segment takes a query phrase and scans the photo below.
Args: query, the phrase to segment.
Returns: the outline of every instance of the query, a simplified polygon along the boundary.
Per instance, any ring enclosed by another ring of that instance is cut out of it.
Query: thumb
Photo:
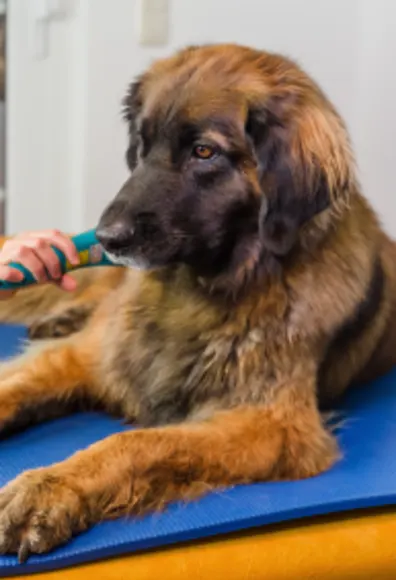
[[[70,292],[75,291],[77,287],[77,282],[73,277],[68,274],[65,274],[61,279],[59,283],[59,286],[62,290]]]

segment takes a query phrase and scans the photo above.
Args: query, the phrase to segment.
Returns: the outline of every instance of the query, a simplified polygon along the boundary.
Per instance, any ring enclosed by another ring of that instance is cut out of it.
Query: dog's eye
[[[201,160],[207,160],[211,159],[216,156],[217,152],[213,147],[208,145],[198,144],[193,149],[192,153],[193,157],[194,157]]]

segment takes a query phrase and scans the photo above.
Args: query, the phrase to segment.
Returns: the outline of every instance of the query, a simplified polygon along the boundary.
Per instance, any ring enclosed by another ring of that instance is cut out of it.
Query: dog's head
[[[130,139],[127,155],[131,176],[103,214],[96,233],[107,252],[120,263],[148,268],[153,268],[179,263],[190,265],[200,277],[209,279],[215,284],[219,280],[241,284],[267,260],[280,263],[297,247],[317,244],[346,205],[354,182],[353,162],[345,127],[334,109],[314,82],[293,63],[282,57],[235,46],[226,45],[191,48],[156,64],[131,86],[124,104]]]

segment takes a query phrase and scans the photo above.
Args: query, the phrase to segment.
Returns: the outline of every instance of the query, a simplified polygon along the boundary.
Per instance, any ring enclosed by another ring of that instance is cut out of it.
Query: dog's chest
[[[145,425],[167,423],[182,420],[196,407],[212,398],[225,398],[228,387],[224,374],[228,366],[232,364],[233,338],[219,335],[218,329],[203,305],[185,303],[174,308],[160,304],[152,308],[137,308],[132,312],[128,330],[123,331],[113,352],[112,363],[113,370],[117,375],[117,382],[126,386],[125,395],[131,394],[138,402],[139,415],[138,421]]]
[[[265,381],[265,374],[272,378],[274,371],[270,363],[272,357],[268,355],[275,336],[280,339],[279,329],[270,324],[253,323],[245,315],[239,316],[237,310],[204,297],[200,294],[177,285],[163,292],[153,292],[150,297],[144,288],[132,302],[121,308],[115,324],[109,362],[113,379],[123,397],[133,397],[137,402],[139,424],[150,425],[181,421],[200,412],[201,408],[208,405],[225,407],[236,402],[259,401],[263,394],[262,387]],[[269,315],[268,322],[274,319]]]

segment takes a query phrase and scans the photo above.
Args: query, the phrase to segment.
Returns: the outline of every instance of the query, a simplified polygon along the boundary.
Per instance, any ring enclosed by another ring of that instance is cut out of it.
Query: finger
[[[47,240],[42,238],[35,238],[26,242],[26,246],[30,247],[35,254],[43,264],[47,272],[51,278],[56,279],[60,279],[62,275],[62,271],[61,264],[59,258]]]
[[[76,290],[77,286],[77,281],[71,276],[67,274],[62,277],[58,284],[61,289],[65,291],[71,292]]]
[[[70,238],[57,230],[47,230],[49,231],[40,232],[35,234],[31,234],[32,237],[44,239],[61,251],[72,265],[77,265],[80,263],[80,260],[78,252],[74,244]]]
[[[0,264],[0,279],[7,282],[11,282],[16,283],[20,282],[25,278],[22,272],[16,269],[4,264]],[[0,289],[0,300],[10,299],[15,293],[17,289]]]
[[[5,280],[3,281],[13,282],[17,283],[22,281],[24,277],[23,273],[21,271],[6,264],[0,264],[0,279]]]
[[[12,259],[12,257],[16,252],[21,245],[21,243],[16,242],[15,239],[11,239],[13,240],[8,240],[3,246],[0,252],[0,264],[8,264]]]
[[[33,249],[25,245],[21,247],[16,248],[14,253],[10,255],[8,261],[11,262],[16,262],[24,266],[28,270],[29,270],[37,282],[44,282],[48,281],[48,277],[46,269],[44,264],[39,257],[38,257]]]

